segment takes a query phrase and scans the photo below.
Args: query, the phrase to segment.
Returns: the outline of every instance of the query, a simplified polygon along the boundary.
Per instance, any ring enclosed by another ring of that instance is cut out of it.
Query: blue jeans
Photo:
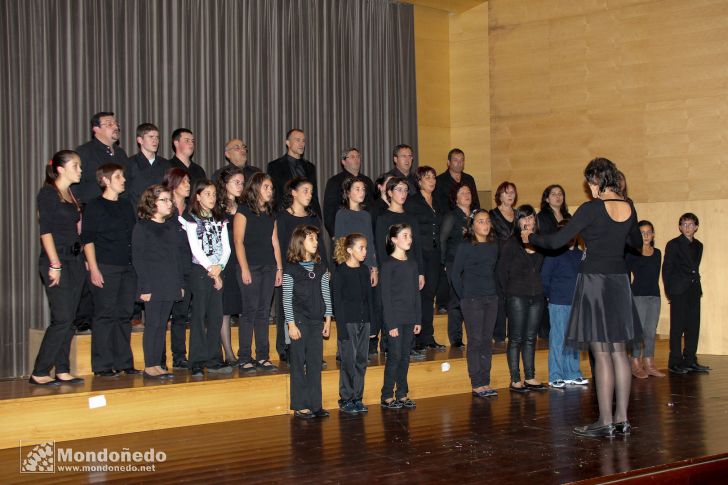
[[[553,382],[557,380],[566,380],[581,377],[581,373],[579,365],[579,353],[571,348],[565,347],[565,338],[571,309],[571,305],[558,305],[549,303],[548,306],[551,327],[549,339],[549,354],[548,358],[549,376],[549,381]]]

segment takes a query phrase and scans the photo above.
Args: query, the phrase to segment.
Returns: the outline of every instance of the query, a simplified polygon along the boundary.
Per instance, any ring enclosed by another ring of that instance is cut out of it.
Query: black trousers
[[[279,356],[285,353],[285,348],[286,344],[285,340],[286,332],[286,325],[282,299],[282,287],[274,287],[273,300],[275,307],[276,337],[276,343],[275,341],[276,351],[279,355]]]
[[[509,338],[507,348],[508,361],[512,382],[520,382],[520,374],[519,361],[522,356],[525,378],[529,380],[535,378],[535,350],[538,328],[540,324],[544,302],[543,295],[535,296],[508,296],[506,303],[509,328],[508,332]]]
[[[441,270],[441,254],[439,249],[431,251],[423,251],[423,257],[425,269],[425,284],[421,291],[421,302],[422,314],[421,331],[416,337],[416,342],[419,347],[434,343],[434,302],[439,282],[439,278]]]
[[[256,361],[269,360],[269,321],[271,302],[274,289],[276,268],[270,265],[252,265],[250,269],[252,280],[250,285],[243,284],[241,271],[237,275],[242,300],[242,311],[239,321],[239,346],[238,357],[240,362],[252,361],[252,344],[253,334],[255,335],[256,353]]]
[[[699,285],[691,285],[685,293],[671,297],[670,302],[670,341],[669,366],[678,365],[688,366],[696,363],[696,355],[699,337],[700,325],[700,307],[701,293]],[[683,335],[684,337],[684,348],[683,345]]]
[[[450,344],[452,345],[456,342],[462,341],[463,337],[462,326],[463,328],[463,313],[461,307],[461,303],[452,285],[449,276],[448,278],[450,295],[448,301],[448,336]]]
[[[130,265],[125,266],[98,264],[105,283],[101,289],[89,282],[94,302],[94,315],[92,328],[91,359],[93,373],[112,370],[124,370],[134,367],[134,362],[130,343],[131,335],[131,320],[134,308],[137,280],[134,268]]]
[[[493,339],[498,342],[502,342],[506,339],[507,319],[507,311],[506,298],[502,296],[499,296],[499,303],[495,326]]]
[[[301,332],[301,337],[297,340],[291,339],[289,354],[290,384],[290,394],[291,402],[289,407],[293,410],[299,410],[308,409],[312,411],[316,411],[322,408],[322,395],[321,380],[323,349],[323,322],[298,322],[297,326]]]
[[[153,300],[145,303],[145,326],[143,336],[143,347],[145,367],[151,367],[158,366],[164,353],[166,336],[167,320],[174,303],[171,301],[159,301]]]
[[[341,361],[340,366],[339,391],[340,401],[359,401],[363,399],[365,373],[367,368],[370,327],[370,323],[345,323],[349,339],[339,340]]]
[[[187,337],[186,332],[192,296],[188,274],[184,281],[184,296],[182,300],[173,303],[171,310],[170,329],[171,350],[173,357],[173,362],[181,362],[187,360]],[[161,363],[166,364],[167,357],[166,354],[166,345],[162,350],[162,356]],[[165,336],[166,334],[166,326],[165,328]]]
[[[498,296],[483,296],[471,298],[464,298],[460,302],[465,319],[465,323],[468,339],[466,354],[467,365],[472,388],[476,388],[489,385],[492,359],[492,342],[493,330],[497,314],[498,302]]]
[[[387,333],[387,351],[384,375],[384,382],[381,391],[381,400],[387,400],[393,397],[400,400],[408,395],[408,385],[407,378],[410,360],[409,354],[414,337],[414,325],[401,325],[397,327],[399,333],[397,337],[393,337]]]
[[[94,302],[93,293],[91,287],[93,286],[87,278],[82,284],[82,289],[76,311],[74,321],[83,322],[88,324],[92,324],[94,316]]]
[[[446,274],[445,267],[441,264],[440,271],[438,281],[438,286],[436,292],[436,306],[439,310],[439,308],[449,308],[450,290],[449,279]]]
[[[46,329],[34,366],[33,375],[37,377],[50,376],[51,369],[55,368],[56,374],[70,372],[70,362],[69,358],[71,342],[75,331],[73,324],[81,295],[82,288],[86,277],[86,272],[82,256],[69,259],[61,259],[62,271],[59,285],[50,288],[48,278],[49,262],[47,258],[41,257],[39,261],[39,272],[44,285],[50,308],[50,326]]]
[[[207,270],[198,264],[194,264],[190,276],[190,289],[192,293],[190,331],[190,355],[189,359],[191,367],[199,367],[220,365],[221,330],[223,314],[222,303],[222,289],[218,290],[214,289],[214,280],[207,275]]]

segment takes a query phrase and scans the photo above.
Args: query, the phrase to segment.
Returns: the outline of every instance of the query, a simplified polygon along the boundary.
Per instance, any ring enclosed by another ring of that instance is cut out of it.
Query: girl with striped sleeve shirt
[[[291,340],[289,361],[291,408],[297,418],[306,419],[326,417],[330,414],[322,406],[321,376],[323,352],[323,337],[328,337],[329,333],[332,311],[329,280],[330,276],[322,262],[318,247],[318,228],[308,225],[300,225],[293,231],[287,251],[287,260],[283,277],[283,302],[284,314]]]

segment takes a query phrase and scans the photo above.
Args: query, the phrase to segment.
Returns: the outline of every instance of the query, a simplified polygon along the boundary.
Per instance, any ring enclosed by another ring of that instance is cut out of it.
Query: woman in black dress
[[[239,204],[241,204],[245,181],[243,170],[233,165],[228,165],[221,172],[216,183],[218,203],[228,224],[228,232],[229,242],[232,253],[221,275],[223,283],[223,318],[221,332],[221,341],[225,354],[225,362],[231,366],[237,365],[237,359],[232,348],[231,339],[230,321],[232,315],[239,315],[242,311],[242,303],[240,291],[237,280],[237,274],[239,267],[234,247],[232,224]]]
[[[504,181],[496,188],[495,198],[496,208],[489,210],[490,214],[492,227],[501,246],[506,241],[516,234],[516,230],[515,205],[518,199],[517,188],[512,182]],[[498,313],[494,330],[494,340],[501,343],[505,341],[506,333],[506,303],[502,288],[499,288],[499,300]]]
[[[571,347],[589,347],[594,354],[597,394],[600,415],[598,421],[592,424],[574,428],[574,433],[584,436],[610,437],[617,433],[627,435],[632,429],[626,416],[632,379],[629,359],[626,351],[628,343],[641,338],[641,327],[636,313],[624,256],[625,243],[638,248],[643,244],[634,207],[623,195],[619,182],[618,170],[613,162],[603,158],[596,158],[585,167],[584,176],[594,199],[582,205],[563,229],[551,235],[534,234],[527,230],[520,233],[524,242],[551,249],[562,247],[579,233],[585,240],[586,254],[579,271],[566,340]],[[613,400],[616,392],[616,406],[613,410]]]
[[[81,384],[85,380],[71,375],[69,358],[71,342],[74,332],[73,324],[86,274],[79,232],[81,207],[71,190],[71,185],[79,182],[81,177],[81,159],[75,151],[63,150],[56,153],[47,165],[45,181],[37,196],[41,250],[39,261],[39,269],[50,307],[50,325],[46,330],[28,383],[34,385],[53,386],[63,384]],[[55,367],[55,380],[49,373]]]

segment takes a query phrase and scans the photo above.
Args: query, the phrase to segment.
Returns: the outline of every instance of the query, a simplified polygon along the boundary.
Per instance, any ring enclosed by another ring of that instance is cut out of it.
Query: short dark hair
[[[457,148],[453,148],[448,152],[447,157],[448,161],[452,160],[452,156],[456,154],[459,154],[465,156],[464,152],[461,149]]]
[[[399,144],[395,146],[393,150],[392,155],[394,157],[398,156],[399,151],[403,149],[408,149],[413,152],[414,151],[410,145],[404,144]]]
[[[536,216],[536,211],[533,205],[525,204],[520,206],[516,209],[515,214],[514,220],[516,223],[516,231],[520,233],[520,228],[519,221],[525,217],[534,216],[534,227],[532,232],[537,233],[539,232],[538,218]]]
[[[682,224],[683,222],[688,220],[694,222],[695,226],[699,226],[699,220],[697,216],[693,213],[688,212],[681,215],[679,220],[679,224]]]
[[[124,171],[124,167],[118,164],[114,163],[107,163],[98,167],[96,171],[96,179],[98,184],[102,189],[106,189],[106,185],[103,181],[103,178],[111,179],[113,173],[119,170]]]
[[[396,186],[400,184],[404,184],[408,186],[406,178],[400,177],[391,177],[387,182],[385,188],[385,196],[388,202],[391,202],[391,197],[388,193],[393,190]]]
[[[115,116],[115,112],[99,112],[94,114],[91,118],[90,123],[90,124],[92,132],[94,127],[100,127],[101,125],[101,117]]]
[[[176,128],[172,133],[171,138],[172,148],[174,152],[174,142],[179,140],[183,134],[188,133],[192,135],[193,135],[193,133],[190,129],[184,128]]]
[[[416,169],[415,174],[415,179],[418,185],[418,188],[420,188],[420,183],[427,173],[432,173],[436,178],[437,172],[433,167],[425,165],[426,166],[421,166]]]
[[[504,181],[498,186],[496,190],[495,197],[496,206],[501,205],[501,196],[508,188],[512,187],[516,193],[516,196],[514,200],[514,206],[517,201],[518,196],[517,195],[517,189],[514,183],[508,181]]]
[[[303,224],[297,226],[292,233],[288,248],[286,250],[286,260],[291,263],[297,263],[306,260],[306,255],[303,243],[307,236],[311,234],[319,235],[319,230],[316,226]],[[318,263],[322,260],[320,254],[321,249],[320,247],[314,257],[314,262]]]
[[[448,197],[451,209],[457,207],[457,196],[461,188],[467,188],[471,195],[471,207],[472,205],[472,198],[473,194],[470,186],[462,182],[459,182],[452,185],[450,192]]]
[[[171,189],[164,185],[160,184],[156,184],[148,187],[144,190],[140,197],[137,209],[137,216],[141,219],[152,219],[152,218],[156,212],[156,202],[160,195],[165,192],[171,193]]]
[[[340,158],[341,161],[345,160],[350,152],[355,151],[360,154],[360,150],[355,147],[350,147],[341,151]]]
[[[304,134],[305,136],[305,131],[299,128],[291,128],[286,132],[286,136],[285,139],[288,140],[293,133],[296,132],[300,132]]]
[[[605,191],[606,189],[610,189],[619,195],[624,196],[621,182],[627,183],[623,174],[621,175],[615,164],[611,161],[605,158],[595,158],[588,163],[584,171],[584,176],[587,182],[591,184],[597,185],[600,193]]]
[[[148,133],[152,131],[157,131],[159,134],[159,130],[157,126],[151,123],[146,122],[137,126],[136,131],[136,137],[142,137]]]

